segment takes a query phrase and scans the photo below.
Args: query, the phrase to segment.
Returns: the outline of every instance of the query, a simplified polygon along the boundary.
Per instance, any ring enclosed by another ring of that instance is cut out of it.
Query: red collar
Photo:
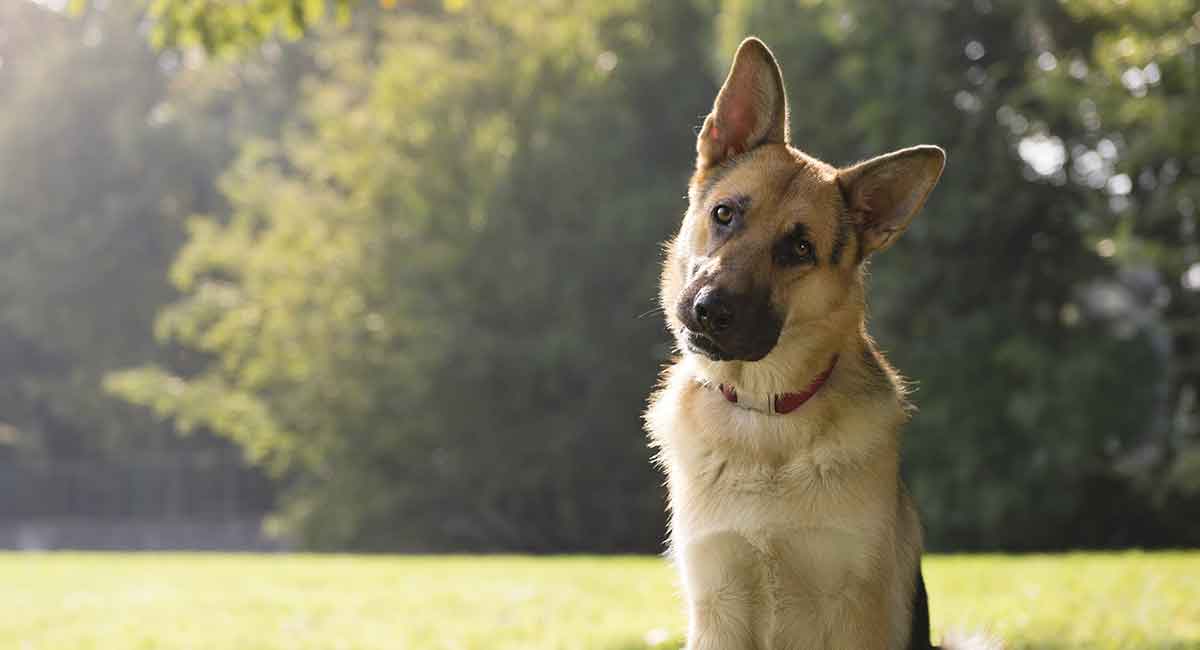
[[[765,404],[755,404],[756,400],[744,398],[740,399],[737,391],[731,386],[724,384],[719,385],[719,389],[726,400],[741,407],[759,411],[770,414],[784,415],[793,412],[809,400],[822,388],[833,372],[838,360],[838,355],[835,355],[827,369],[816,377],[802,392],[778,394],[772,395]]]

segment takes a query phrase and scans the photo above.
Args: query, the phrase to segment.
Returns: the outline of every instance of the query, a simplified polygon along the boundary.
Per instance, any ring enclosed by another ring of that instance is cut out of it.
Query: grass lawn
[[[138,554],[0,554],[0,650],[132,650],[169,649],[224,650],[345,649],[630,650],[680,647],[684,622],[670,569],[662,559],[650,557],[599,558],[449,557]],[[1010,649],[1091,650],[1146,648],[1200,649],[1200,552],[1023,556],[945,556],[926,558],[925,567],[936,637],[949,625],[985,628],[1008,640]]]

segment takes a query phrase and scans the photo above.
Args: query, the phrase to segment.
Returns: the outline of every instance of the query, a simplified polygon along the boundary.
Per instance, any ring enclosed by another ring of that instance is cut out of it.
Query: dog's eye
[[[788,267],[804,264],[814,264],[816,260],[816,252],[811,242],[800,235],[795,234],[791,236],[782,238],[774,245],[773,256],[776,263],[782,266]]]
[[[721,225],[726,226],[732,222],[734,215],[734,210],[725,204],[719,204],[712,210],[712,218]]]

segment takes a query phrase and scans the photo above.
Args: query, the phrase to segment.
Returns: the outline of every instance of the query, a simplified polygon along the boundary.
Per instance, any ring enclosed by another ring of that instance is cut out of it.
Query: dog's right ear
[[[905,149],[871,159],[838,172],[837,182],[843,193],[850,218],[858,229],[861,240],[860,258],[889,247],[899,234],[903,232],[921,208],[939,179],[945,165],[946,155],[940,147],[924,145]]]
[[[789,138],[788,107],[781,71],[773,55],[762,41],[752,37],[744,40],[738,49],[729,73],[716,99],[711,113],[707,116],[697,142],[697,169],[701,170],[718,165],[728,159],[766,143],[786,144]]]

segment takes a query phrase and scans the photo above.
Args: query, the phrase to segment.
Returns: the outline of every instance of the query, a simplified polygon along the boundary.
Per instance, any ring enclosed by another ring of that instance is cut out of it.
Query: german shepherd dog
[[[669,487],[671,516],[670,545],[688,608],[688,650],[895,650],[932,648],[925,590],[921,574],[922,532],[917,512],[899,476],[901,431],[910,411],[902,380],[866,333],[865,266],[870,256],[890,246],[922,207],[944,168],[945,152],[934,145],[903,149],[844,168],[833,167],[789,146],[788,106],[781,72],[768,47],[753,37],[743,42],[698,137],[696,169],[689,186],[689,207],[677,236],[669,243],[661,280],[661,304],[681,355],[664,373],[645,418]],[[994,648],[992,641],[976,637],[946,648]]]

